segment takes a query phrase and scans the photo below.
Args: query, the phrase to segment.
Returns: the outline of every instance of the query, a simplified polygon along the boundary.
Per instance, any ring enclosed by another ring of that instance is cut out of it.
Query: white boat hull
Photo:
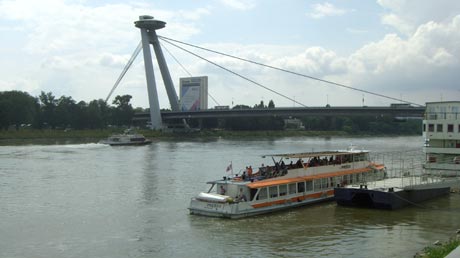
[[[297,207],[309,205],[320,202],[333,201],[334,197],[325,195],[318,198],[312,199],[308,199],[301,201],[297,202],[293,202],[287,201],[282,204],[278,204],[265,207],[255,208],[251,206],[249,202],[229,203],[219,203],[207,201],[203,201],[196,198],[192,198],[189,210],[190,210],[190,214],[207,216],[212,217],[218,217],[234,219],[265,214]]]

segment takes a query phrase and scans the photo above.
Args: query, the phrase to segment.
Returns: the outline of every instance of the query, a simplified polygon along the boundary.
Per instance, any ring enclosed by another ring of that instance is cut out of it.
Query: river
[[[276,139],[189,139],[162,141],[154,141],[151,145],[138,147],[113,147],[92,143],[77,144],[0,146],[0,257],[249,257],[409,257],[437,240],[447,240],[460,226],[460,194],[453,194],[423,203],[424,208],[414,206],[395,211],[387,211],[341,207],[332,202],[239,220],[218,219],[189,215],[187,208],[191,197],[207,189],[206,182],[226,175],[225,168],[232,162],[235,172],[249,165],[254,167],[271,161],[260,156],[267,154],[343,149],[352,144],[379,153],[401,152],[410,153],[421,148],[423,142],[421,136],[409,137],[379,137],[357,138],[331,137],[292,137]]]

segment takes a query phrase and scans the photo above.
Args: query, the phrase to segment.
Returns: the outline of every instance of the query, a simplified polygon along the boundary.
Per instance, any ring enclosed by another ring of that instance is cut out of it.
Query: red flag
[[[227,166],[226,171],[227,172],[232,171],[232,163],[231,163]]]

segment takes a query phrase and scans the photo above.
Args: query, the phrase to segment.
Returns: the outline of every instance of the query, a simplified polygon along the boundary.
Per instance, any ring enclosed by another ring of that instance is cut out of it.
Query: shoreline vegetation
[[[384,137],[387,136],[404,135],[402,134],[376,134],[372,133],[368,134],[365,133],[353,134],[343,131],[308,131],[304,130],[300,131],[291,130],[263,131],[242,131],[220,130],[206,130],[184,133],[179,133],[159,131],[144,129],[140,129],[136,132],[143,134],[146,138],[163,140],[174,139],[213,138],[243,138],[247,137],[256,138],[298,137],[347,137],[380,136]],[[106,138],[115,133],[122,133],[123,129],[119,128],[115,129],[59,130],[55,129],[28,129],[0,131],[0,145],[17,144],[38,144],[45,143],[49,144],[72,143],[86,143],[97,142],[102,139]],[[417,134],[403,134],[406,135],[419,135]]]
[[[459,228],[454,236],[450,237],[449,240],[445,241],[446,242],[437,241],[430,246],[425,247],[423,250],[415,255],[414,258],[441,258],[445,257],[455,250],[455,249],[460,247],[460,230]]]

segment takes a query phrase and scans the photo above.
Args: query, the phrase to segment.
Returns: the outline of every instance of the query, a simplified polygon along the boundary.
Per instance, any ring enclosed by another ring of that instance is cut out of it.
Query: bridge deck
[[[276,116],[283,117],[314,116],[381,116],[404,117],[418,118],[422,119],[425,111],[425,107],[298,107],[284,108],[260,109],[239,109],[219,110],[213,109],[197,111],[184,111],[180,112],[162,111],[161,114],[163,120],[176,119],[182,119],[215,118],[248,117],[271,117]],[[149,120],[149,113],[136,113],[134,119],[137,120]]]

